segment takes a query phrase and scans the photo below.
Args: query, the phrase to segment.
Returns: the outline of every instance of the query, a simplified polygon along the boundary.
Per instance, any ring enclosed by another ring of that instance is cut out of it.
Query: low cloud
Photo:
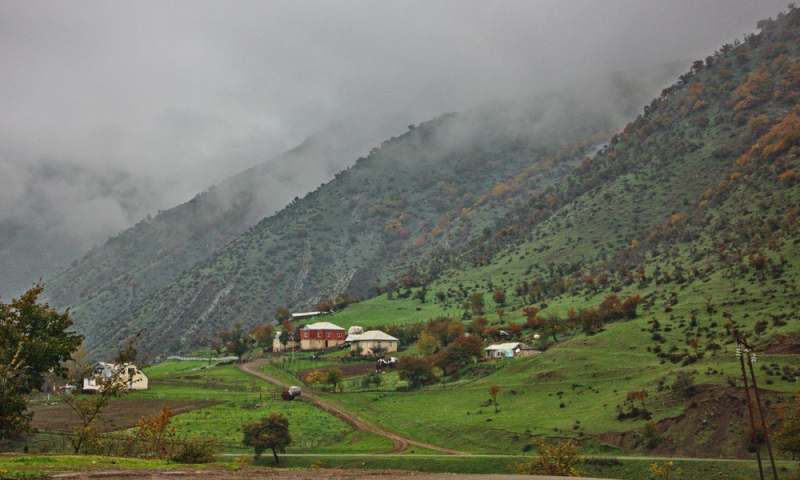
[[[336,155],[318,164],[328,177],[386,138],[403,132],[408,124],[424,121],[445,112],[464,110],[493,99],[528,97],[566,87],[585,91],[588,98],[610,99],[611,73],[672,62],[703,58],[719,46],[755,29],[755,21],[779,13],[786,1],[762,0],[649,2],[633,1],[482,2],[469,0],[392,2],[162,1],[114,2],[99,1],[57,2],[11,0],[0,3],[0,176],[0,228],[12,221],[51,228],[81,249],[100,242],[150,213],[182,203],[214,183],[290,149],[314,133],[346,124]],[[306,186],[287,177],[282,195],[304,195]]]

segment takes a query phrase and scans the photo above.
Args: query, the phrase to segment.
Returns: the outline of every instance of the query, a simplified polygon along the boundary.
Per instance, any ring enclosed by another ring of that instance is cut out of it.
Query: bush
[[[676,375],[676,380],[671,386],[673,391],[687,398],[692,396],[696,393],[696,388],[694,384],[695,380],[694,376],[691,372],[685,371],[678,371]]]
[[[216,458],[213,446],[213,441],[206,439],[202,440],[192,439],[182,439],[178,444],[170,460],[178,463],[199,464],[213,462]]]
[[[572,439],[565,442],[560,442],[551,445],[537,440],[534,445],[538,453],[538,457],[528,461],[521,462],[512,466],[517,473],[525,475],[547,475],[570,476],[580,476],[574,465],[580,460],[579,453],[579,448]]]

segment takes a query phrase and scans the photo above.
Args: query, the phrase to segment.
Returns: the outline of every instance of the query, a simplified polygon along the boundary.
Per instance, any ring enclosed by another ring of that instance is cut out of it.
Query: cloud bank
[[[786,5],[784,0],[679,1],[661,2],[583,0],[539,1],[300,1],[139,1],[135,2],[81,1],[69,2],[10,0],[0,3],[0,195],[0,256],[9,253],[13,224],[43,230],[80,250],[100,242],[148,214],[182,203],[210,185],[291,148],[313,133],[346,123],[339,168],[406,127],[448,111],[461,111],[492,99],[524,97],[565,86],[587,90],[589,96],[603,97],[596,89],[610,73],[681,60],[701,59],[720,46],[754,30],[757,20],[775,15]],[[283,195],[296,188],[289,182]]]

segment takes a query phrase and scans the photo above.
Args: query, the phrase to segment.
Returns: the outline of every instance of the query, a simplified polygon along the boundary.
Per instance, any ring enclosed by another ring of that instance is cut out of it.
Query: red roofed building
[[[301,350],[312,350],[329,348],[338,346],[344,344],[346,336],[343,328],[329,322],[319,322],[303,327],[300,332],[300,344]]]

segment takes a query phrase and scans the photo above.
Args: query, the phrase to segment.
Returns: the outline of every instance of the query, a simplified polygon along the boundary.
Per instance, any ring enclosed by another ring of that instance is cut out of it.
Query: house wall
[[[283,344],[281,343],[279,339],[273,339],[273,352],[280,352],[286,350],[291,350],[297,348],[297,342],[293,340],[288,341],[285,348]]]
[[[149,378],[144,374],[140,370],[136,369],[136,373],[132,377],[133,380],[129,388],[131,390],[147,390],[149,386]],[[125,376],[126,380],[130,377],[126,374]]]
[[[301,333],[301,339],[300,346],[302,350],[312,350],[329,348],[344,344],[344,341],[346,336],[344,330],[303,330]]]
[[[147,390],[149,387],[149,378],[140,370],[134,366],[124,366],[122,372],[118,377],[120,382],[130,383],[128,387],[129,390]],[[97,374],[83,379],[83,390],[90,391],[97,390],[103,384],[99,380],[104,376],[100,374]]]
[[[362,355],[369,355],[373,354],[372,347],[379,347],[383,349],[383,353],[388,353],[397,352],[398,346],[396,341],[386,341],[367,340],[363,341],[356,341],[351,343],[351,351],[360,351]]]

